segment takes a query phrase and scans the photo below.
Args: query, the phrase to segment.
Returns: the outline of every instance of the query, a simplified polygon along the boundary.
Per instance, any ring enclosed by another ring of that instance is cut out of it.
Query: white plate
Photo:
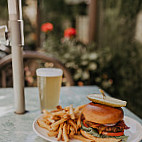
[[[125,130],[125,135],[128,136],[129,136],[127,141],[130,142],[138,142],[142,140],[142,125],[140,123],[133,119],[127,116],[124,117],[125,124],[129,127],[131,128],[127,130]]]
[[[142,125],[133,119],[127,116],[126,117],[125,115],[124,120],[126,124],[126,125],[130,127],[130,129],[126,130],[125,131],[125,135],[128,136],[129,136],[127,142],[140,142],[138,141],[142,140]],[[33,129],[36,134],[46,140],[53,142],[60,142],[58,141],[57,140],[57,139],[53,137],[49,137],[47,134],[48,131],[46,129],[39,127],[38,123],[37,125],[37,120],[42,117],[42,115],[40,116],[34,120],[33,125]],[[81,142],[78,140],[73,139],[71,140],[69,141],[71,142]]]
[[[33,129],[36,134],[46,140],[52,142],[64,142],[62,141],[57,141],[57,138],[51,137],[50,138],[47,134],[48,132],[49,131],[45,129],[38,126],[40,125],[37,124],[37,120],[40,118],[42,118],[42,115],[38,117],[34,120],[33,125]],[[69,141],[71,142],[81,142],[79,140],[73,139],[71,140]]]

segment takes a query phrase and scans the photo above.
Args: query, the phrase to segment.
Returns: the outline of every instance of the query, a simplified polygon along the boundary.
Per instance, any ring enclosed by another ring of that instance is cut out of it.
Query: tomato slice
[[[124,135],[124,134],[123,130],[122,132],[115,132],[117,133],[109,132],[104,132],[104,130],[101,134],[109,136],[120,136]]]
[[[83,125],[88,128],[88,126],[85,122],[85,120],[83,120]]]

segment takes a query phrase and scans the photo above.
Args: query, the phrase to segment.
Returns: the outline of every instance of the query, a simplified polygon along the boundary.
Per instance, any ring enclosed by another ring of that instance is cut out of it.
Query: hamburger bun
[[[92,102],[88,104],[84,107],[82,112],[85,118],[85,120],[90,121],[95,123],[104,124],[114,124],[123,119],[124,115],[122,108],[118,107],[118,108],[108,106],[100,104],[94,103],[92,103]]]
[[[85,137],[92,140],[92,141],[99,142],[120,142],[121,140],[122,139],[110,138],[101,138],[95,137],[92,135],[81,129],[81,134]]]

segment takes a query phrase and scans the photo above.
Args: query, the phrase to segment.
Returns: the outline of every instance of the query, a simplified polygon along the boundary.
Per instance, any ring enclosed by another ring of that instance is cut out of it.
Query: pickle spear
[[[105,94],[103,90],[100,90],[101,94],[89,94],[87,97],[89,100],[93,102],[102,104],[114,107],[125,107],[127,103],[127,102],[122,100],[107,96]]]

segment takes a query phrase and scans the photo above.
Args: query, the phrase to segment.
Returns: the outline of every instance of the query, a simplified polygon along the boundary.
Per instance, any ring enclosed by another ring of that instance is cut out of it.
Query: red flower
[[[76,35],[76,29],[74,28],[69,28],[65,30],[64,33],[64,37],[70,38],[71,37]]]
[[[44,32],[52,31],[53,29],[53,24],[49,23],[44,23],[43,25],[42,23],[41,30]]]

